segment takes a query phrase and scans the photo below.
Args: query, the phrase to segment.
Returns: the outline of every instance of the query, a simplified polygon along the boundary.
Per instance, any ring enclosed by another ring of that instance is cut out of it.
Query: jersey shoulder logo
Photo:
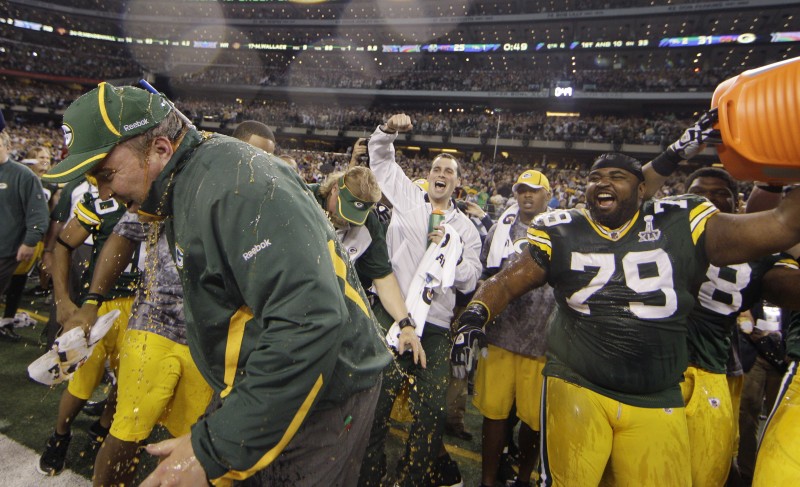
[[[655,229],[653,222],[654,218],[653,215],[645,215],[644,219],[646,227],[644,231],[638,233],[639,238],[639,242],[654,242],[660,239],[661,233],[660,229]]]
[[[175,247],[175,263],[177,268],[182,270],[184,266],[184,251],[180,246],[176,244]]]

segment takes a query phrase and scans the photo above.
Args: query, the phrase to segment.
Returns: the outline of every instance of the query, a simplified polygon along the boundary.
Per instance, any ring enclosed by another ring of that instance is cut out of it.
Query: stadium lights
[[[547,111],[545,116],[552,117],[579,117],[581,113],[577,112],[557,112]]]
[[[527,51],[592,49],[646,47],[674,48],[702,46],[731,43],[739,44],[800,42],[800,32],[796,31],[755,34],[751,33],[677,37],[654,39],[583,41],[561,42],[541,42],[533,43],[508,41],[492,43],[426,44],[413,44],[403,45],[393,44],[358,46],[350,45],[321,45],[315,44],[293,45],[282,43],[248,43],[200,40],[180,40],[124,37],[50,26],[21,19],[6,18],[5,23],[14,27],[28,30],[50,32],[71,36],[119,43],[188,47],[203,49],[240,49],[278,51],[314,51],[341,52],[346,51],[396,53],[435,53],[439,52],[462,53],[521,52]]]

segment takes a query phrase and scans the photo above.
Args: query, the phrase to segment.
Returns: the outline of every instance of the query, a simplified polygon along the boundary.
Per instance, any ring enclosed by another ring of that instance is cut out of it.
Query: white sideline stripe
[[[40,454],[18,443],[4,435],[0,433],[0,479],[3,479],[3,484],[12,487],[44,486],[51,487],[76,487],[91,486],[91,481],[66,468],[59,476],[47,477],[39,473],[36,469]]]

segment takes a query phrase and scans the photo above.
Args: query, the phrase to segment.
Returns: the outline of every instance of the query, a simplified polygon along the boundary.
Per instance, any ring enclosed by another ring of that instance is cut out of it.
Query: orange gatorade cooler
[[[722,144],[717,146],[719,157],[725,168],[736,178],[742,180],[755,180],[778,184],[800,182],[800,57],[798,57],[744,72],[721,83],[713,94],[711,108],[718,108],[719,123],[717,127],[721,132]]]

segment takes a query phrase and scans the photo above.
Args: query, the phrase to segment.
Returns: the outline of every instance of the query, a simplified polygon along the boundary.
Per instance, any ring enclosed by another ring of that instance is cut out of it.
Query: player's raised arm
[[[787,195],[775,209],[746,215],[716,214],[708,220],[706,232],[706,249],[709,260],[715,265],[720,266],[748,262],[769,254],[785,250],[800,242],[800,191],[794,190]],[[735,246],[730,244],[736,242]]]

